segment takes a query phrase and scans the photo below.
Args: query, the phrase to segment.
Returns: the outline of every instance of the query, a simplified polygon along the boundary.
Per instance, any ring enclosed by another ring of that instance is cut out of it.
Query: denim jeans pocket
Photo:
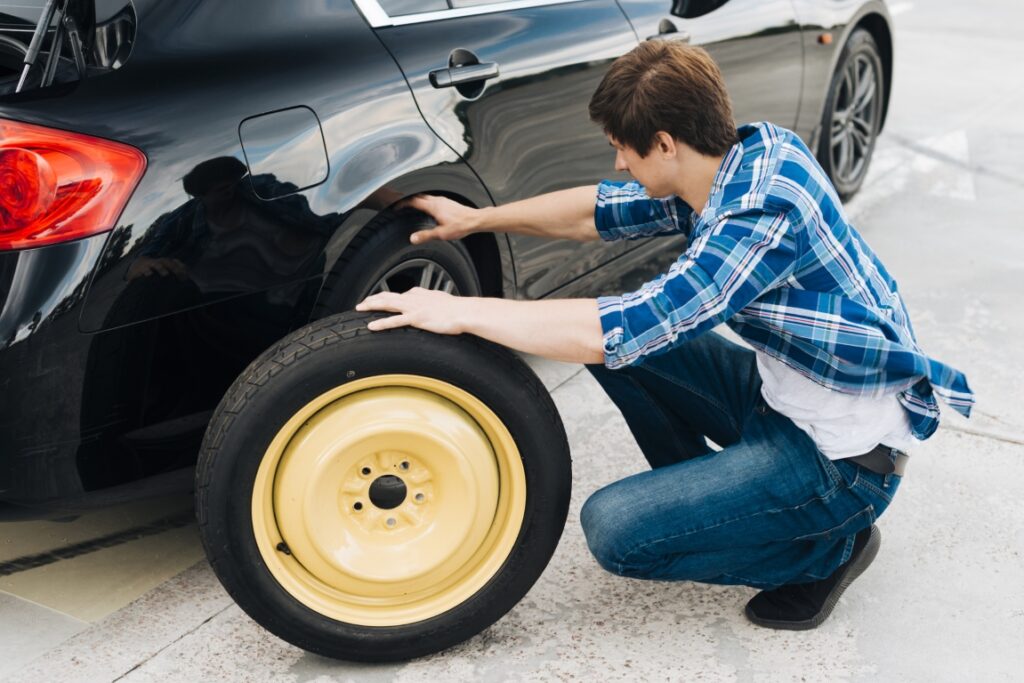
[[[874,472],[858,464],[847,461],[840,461],[835,464],[848,488],[862,501],[874,505],[877,515],[881,515],[891,502],[900,483],[901,477],[894,474],[882,474]]]
[[[877,518],[874,506],[870,503],[867,507],[853,514],[840,524],[825,530],[797,537],[794,541],[829,541],[850,536],[865,528],[869,527]]]
[[[857,484],[859,488],[880,500],[884,502],[884,507],[891,503],[901,481],[901,477],[894,474],[880,474],[869,471],[864,471],[859,474]]]

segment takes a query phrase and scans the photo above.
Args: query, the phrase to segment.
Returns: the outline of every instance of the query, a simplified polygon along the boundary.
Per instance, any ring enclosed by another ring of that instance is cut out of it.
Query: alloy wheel
[[[401,262],[389,270],[375,282],[366,296],[382,292],[403,292],[416,286],[426,289],[435,289],[455,295],[461,294],[451,274],[437,262],[422,258],[416,258]]]
[[[879,122],[881,80],[874,62],[865,54],[856,54],[846,64],[841,81],[835,91],[830,128],[830,155],[833,174],[841,183],[854,185],[866,171]]]

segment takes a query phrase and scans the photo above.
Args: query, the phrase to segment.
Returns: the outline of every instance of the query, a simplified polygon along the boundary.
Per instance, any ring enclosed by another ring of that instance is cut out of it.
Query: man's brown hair
[[[644,158],[653,146],[657,131],[664,131],[702,154],[709,156],[723,155],[738,139],[730,102],[720,71],[710,55],[702,48],[668,41],[650,40],[642,43],[613,62],[591,99],[589,106],[590,117],[618,142],[629,146]]]

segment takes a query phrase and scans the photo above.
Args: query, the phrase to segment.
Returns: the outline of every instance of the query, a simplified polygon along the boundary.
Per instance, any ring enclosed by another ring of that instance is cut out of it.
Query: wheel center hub
[[[369,499],[378,508],[386,510],[396,508],[404,502],[407,495],[407,488],[405,483],[400,477],[388,474],[381,476],[374,480],[369,489]]]

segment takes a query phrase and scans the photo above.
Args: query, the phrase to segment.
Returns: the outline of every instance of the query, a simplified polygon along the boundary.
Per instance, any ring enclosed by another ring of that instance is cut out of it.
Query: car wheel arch
[[[866,30],[876,42],[881,60],[884,80],[880,132],[884,129],[890,99],[893,71],[894,42],[890,16],[884,4],[877,0],[869,0],[848,16],[844,17],[835,24],[833,41],[827,46],[830,51],[826,74],[821,83],[821,90],[805,95],[804,104],[815,103],[808,110],[808,117],[813,116],[813,123],[807,132],[806,142],[811,149],[817,149],[823,132],[820,125],[822,115],[827,105],[829,87],[841,60],[844,49],[858,29]],[[817,34],[821,30],[817,22],[829,22],[827,14],[800,18],[806,30],[811,29]]]
[[[891,92],[893,68],[893,44],[891,27],[887,18],[876,12],[871,12],[861,17],[850,26],[844,39],[844,43],[857,29],[862,28],[868,31],[876,42],[882,62],[884,79],[883,88],[883,99],[879,132],[883,130],[886,121]],[[837,51],[837,59],[841,50]]]
[[[514,298],[516,291],[512,256],[507,236],[488,232],[473,234],[459,240],[467,252],[480,283],[482,296],[506,298]],[[327,311],[322,304],[327,297],[330,288],[326,286],[334,276],[334,272],[346,259],[353,249],[359,249],[381,225],[380,221],[383,217],[389,225],[412,220],[409,210],[394,212],[393,204],[376,212],[347,235],[344,243],[333,248],[336,256],[325,264],[324,278],[313,309],[313,318],[321,317],[315,311],[323,313],[336,311]],[[402,193],[406,198],[418,194],[431,194],[444,196],[469,206],[479,207],[482,203],[457,192],[427,188]],[[390,219],[384,218],[390,213],[394,215]]]
[[[507,235],[490,232],[473,233],[461,240],[469,251],[480,280],[483,296],[513,298],[515,294],[514,264]],[[425,190],[419,193],[441,195],[463,204],[479,209],[484,202],[474,200],[460,193],[441,190],[435,191]]]

